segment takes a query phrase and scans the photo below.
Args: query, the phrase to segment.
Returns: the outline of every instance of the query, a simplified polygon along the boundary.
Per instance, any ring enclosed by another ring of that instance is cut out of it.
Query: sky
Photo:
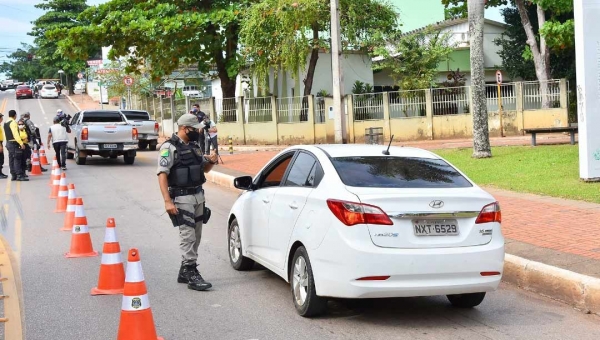
[[[44,12],[34,7],[34,5],[43,2],[42,0],[0,0],[0,62],[7,61],[6,54],[9,54],[21,47],[21,41],[32,45],[33,41],[33,37],[27,35],[27,32],[31,31],[32,26],[31,22],[41,16]],[[499,9],[486,9],[485,18],[493,20],[503,22]],[[107,0],[87,0],[88,5],[95,5],[107,2]]]

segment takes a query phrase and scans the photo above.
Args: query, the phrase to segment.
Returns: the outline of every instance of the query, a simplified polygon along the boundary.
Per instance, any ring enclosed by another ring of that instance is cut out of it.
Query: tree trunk
[[[305,86],[304,89],[304,96],[310,95],[312,91],[312,87],[314,78],[314,74],[316,67],[319,55],[319,48],[317,44],[319,38],[318,34],[319,32],[319,28],[317,24],[313,24],[313,48],[312,48],[308,67],[305,79],[303,81]]]
[[[542,101],[542,108],[550,108],[550,103],[548,95],[548,82],[550,78],[550,54],[544,38],[540,34],[540,45],[538,46],[537,40],[525,5],[524,0],[514,0],[520,15],[522,24],[524,28],[527,38],[527,43],[531,50],[537,78],[540,83],[540,93]],[[537,4],[538,27],[541,28],[545,22],[545,14],[543,9]]]
[[[485,89],[484,56],[483,44],[484,32],[484,0],[468,0],[468,15],[470,42],[470,58],[471,74],[473,113],[473,158],[486,158],[492,156],[490,146],[488,124],[488,118]]]

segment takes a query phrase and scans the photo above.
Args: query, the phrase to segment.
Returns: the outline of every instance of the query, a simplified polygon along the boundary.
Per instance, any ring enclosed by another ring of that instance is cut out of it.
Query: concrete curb
[[[533,292],[562,302],[582,310],[587,313],[600,314],[600,279],[584,275],[556,267],[518,257],[510,254],[506,254],[502,280],[525,290]],[[235,188],[233,184],[234,176],[211,170],[206,176],[208,182],[241,192],[241,190]]]
[[[81,111],[81,110],[77,104],[71,99],[69,95],[66,96],[69,101],[71,104],[72,105],[76,108],[77,111]]]

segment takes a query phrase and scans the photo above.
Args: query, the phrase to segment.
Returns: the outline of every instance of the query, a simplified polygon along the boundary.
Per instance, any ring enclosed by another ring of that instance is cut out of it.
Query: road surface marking
[[[4,324],[4,328],[5,339],[23,340],[22,307],[22,301],[19,293],[22,292],[20,278],[13,269],[13,264],[11,260],[14,256],[10,247],[2,235],[0,235],[0,271],[3,279],[2,286],[4,297],[4,317],[6,321]]]
[[[4,113],[4,109],[5,110],[8,99],[6,98],[4,98],[2,102],[2,104],[0,104],[0,113]]]

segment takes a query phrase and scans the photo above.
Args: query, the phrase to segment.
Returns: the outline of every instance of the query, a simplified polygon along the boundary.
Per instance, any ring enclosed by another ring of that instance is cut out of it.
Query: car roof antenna
[[[382,151],[382,154],[385,155],[390,155],[389,149],[390,149],[392,141],[393,141],[394,135],[392,135],[389,143],[387,149]]]

